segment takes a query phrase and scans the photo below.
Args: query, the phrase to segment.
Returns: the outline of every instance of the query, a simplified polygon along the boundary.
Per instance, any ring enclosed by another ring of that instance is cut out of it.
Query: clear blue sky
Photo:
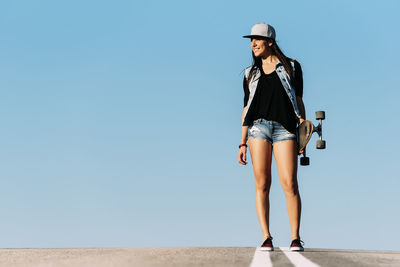
[[[262,238],[254,203],[254,180],[251,162],[246,166],[238,165],[236,157],[240,140],[240,118],[243,106],[242,69],[251,64],[250,40],[243,38],[255,23],[265,22],[275,26],[278,43],[286,55],[297,59],[303,67],[304,97],[308,118],[313,119],[315,110],[326,110],[325,135],[327,150],[315,150],[315,136],[308,150],[312,165],[299,168],[299,183],[303,206],[300,235],[308,247],[400,250],[399,211],[400,166],[398,134],[400,130],[398,103],[400,97],[398,13],[399,1],[117,1],[6,1],[0,3],[0,171],[0,247],[156,247],[185,246],[258,246]],[[273,162],[273,178],[271,192],[271,230],[276,246],[289,246],[290,230],[284,195]]]

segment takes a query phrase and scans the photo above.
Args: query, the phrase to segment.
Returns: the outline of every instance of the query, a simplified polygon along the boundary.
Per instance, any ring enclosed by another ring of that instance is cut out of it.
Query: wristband
[[[242,146],[246,146],[247,149],[247,144],[240,144],[239,146],[239,150]]]

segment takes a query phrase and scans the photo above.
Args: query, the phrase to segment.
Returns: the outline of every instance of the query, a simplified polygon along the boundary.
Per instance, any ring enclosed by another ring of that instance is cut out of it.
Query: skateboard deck
[[[298,151],[300,151],[304,149],[307,145],[312,135],[314,130],[314,126],[312,122],[308,120],[304,120],[298,127],[297,129],[298,131]]]

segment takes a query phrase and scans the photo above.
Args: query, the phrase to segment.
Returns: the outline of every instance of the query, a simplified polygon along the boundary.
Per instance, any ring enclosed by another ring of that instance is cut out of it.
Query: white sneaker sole
[[[272,251],[275,249],[272,247],[273,248],[263,247],[258,248],[262,251]]]
[[[293,251],[304,251],[304,248],[296,247],[291,247],[290,250]]]

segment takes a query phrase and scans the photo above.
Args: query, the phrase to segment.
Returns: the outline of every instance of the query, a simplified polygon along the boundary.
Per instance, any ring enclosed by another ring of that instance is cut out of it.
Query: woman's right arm
[[[247,106],[243,108],[242,116],[241,117],[241,140],[240,144],[245,144],[247,143],[248,127],[249,126],[243,126],[243,124],[245,113]]]
[[[244,100],[244,106],[241,117],[241,137],[240,144],[245,144],[247,143],[248,131],[248,126],[243,126],[244,119],[247,107],[247,103],[249,98],[249,92],[248,85],[246,77],[244,77],[243,80]],[[246,159],[247,146],[241,146],[239,152],[237,156],[240,164],[246,165],[247,164]]]
[[[245,106],[242,113],[241,120],[241,139],[240,144],[246,144],[247,142],[248,130],[248,126],[243,126],[243,122],[247,106]],[[247,164],[246,158],[247,148],[246,146],[241,146],[237,155],[239,163],[245,165]]]

